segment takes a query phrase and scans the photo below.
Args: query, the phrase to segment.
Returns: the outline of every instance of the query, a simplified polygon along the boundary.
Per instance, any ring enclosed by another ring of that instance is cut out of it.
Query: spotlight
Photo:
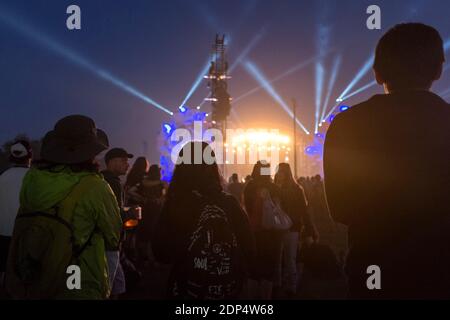
[[[173,129],[171,125],[166,123],[166,124],[163,125],[163,127],[165,131],[167,134],[172,134],[170,133],[174,130]]]
[[[187,107],[185,106],[180,106],[179,109],[181,113],[185,113],[187,111]]]
[[[334,119],[335,117],[335,115],[330,115],[329,119],[328,120],[330,124]]]
[[[343,105],[342,107],[341,105],[339,109],[340,111],[341,112],[347,111],[350,107],[348,106]]]
[[[199,110],[201,109],[201,106],[197,106],[196,109]]]
[[[337,97],[336,102],[342,102],[345,101],[341,98],[338,98]]]

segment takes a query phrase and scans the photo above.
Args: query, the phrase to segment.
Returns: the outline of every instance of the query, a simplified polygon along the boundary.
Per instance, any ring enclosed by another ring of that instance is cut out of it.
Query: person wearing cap
[[[131,219],[138,217],[141,207],[125,208],[125,195],[124,188],[119,177],[126,175],[130,167],[129,159],[135,157],[122,148],[113,148],[106,153],[104,158],[106,166],[106,170],[102,171],[105,180],[107,181],[115,195],[119,206],[122,219],[124,222]],[[125,275],[120,261],[121,259],[121,254],[120,250],[111,250],[106,253],[110,272],[109,275],[109,279],[112,290],[111,296],[115,298],[126,292],[126,286]]]
[[[25,140],[16,140],[10,147],[10,151],[9,160],[12,165],[12,167],[5,171],[0,176],[0,261],[0,287],[2,286],[4,273],[6,269],[6,264],[11,238],[13,231],[14,223],[19,207],[19,196],[23,178],[29,169],[32,157],[32,149],[30,143]]]
[[[41,159],[25,175],[21,192],[19,214],[32,214],[38,212],[46,212],[50,214],[56,210],[56,216],[69,197],[74,197],[75,204],[72,209],[70,225],[72,229],[72,248],[76,255],[75,264],[80,268],[81,282],[81,289],[75,290],[64,288],[50,298],[59,299],[107,299],[111,293],[108,278],[108,269],[105,250],[118,250],[122,222],[119,212],[119,206],[111,189],[98,171],[98,165],[95,159],[98,154],[108,148],[107,136],[104,132],[96,128],[94,121],[87,117],[79,115],[72,115],[59,120],[52,131],[48,132],[43,140],[41,150]],[[8,292],[13,296],[14,286],[8,286],[10,276],[8,267],[6,282]],[[51,279],[52,275],[48,274],[44,270],[42,277]],[[81,189],[81,185],[87,186],[80,191],[71,193],[76,188]]]

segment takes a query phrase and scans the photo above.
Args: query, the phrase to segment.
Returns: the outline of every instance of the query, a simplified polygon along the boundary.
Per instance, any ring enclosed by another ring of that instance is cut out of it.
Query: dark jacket
[[[254,231],[261,230],[262,228],[262,207],[263,201],[260,195],[262,189],[267,189],[273,201],[280,201],[280,192],[279,187],[272,182],[263,180],[257,178],[249,181],[246,185],[244,189],[244,201],[245,209],[249,218],[252,227]]]
[[[161,262],[174,265],[173,273],[177,266],[182,264],[187,253],[187,249],[189,245],[190,238],[197,226],[200,215],[200,204],[188,196],[183,199],[177,199],[177,202],[168,200],[164,205],[156,226],[154,236],[152,239],[152,246],[156,259]],[[210,195],[210,199],[226,213],[237,239],[238,246],[242,254],[244,264],[247,271],[250,269],[251,261],[254,254],[254,245],[247,217],[237,201],[230,195],[223,192],[216,195]],[[178,275],[171,275],[175,277]]]
[[[107,181],[115,195],[120,208],[122,209],[124,205],[125,202],[124,197],[124,190],[119,177],[115,175],[110,171],[106,170],[105,170],[101,172],[105,180]]]
[[[290,231],[295,232],[301,232],[304,226],[305,228],[305,232],[307,236],[312,236],[314,227],[309,214],[307,211],[307,203],[304,191],[302,187],[297,184],[293,183],[288,183],[280,187],[280,197],[281,207],[285,213],[287,213],[292,220],[293,224]]]
[[[450,192],[450,106],[435,94],[425,91],[405,91],[386,95],[377,95],[337,116],[328,131],[325,142],[324,155],[325,188],[331,214],[336,220],[349,226],[349,237],[350,251],[347,263],[347,271],[350,277],[350,288],[358,297],[409,298],[434,298],[450,297],[450,203],[448,199]],[[368,291],[366,287],[367,266],[377,264],[382,270],[382,290]]]

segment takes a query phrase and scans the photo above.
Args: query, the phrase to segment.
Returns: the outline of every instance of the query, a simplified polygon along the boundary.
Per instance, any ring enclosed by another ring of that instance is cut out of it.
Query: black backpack
[[[174,292],[175,296],[182,297],[186,299],[219,300],[236,298],[242,286],[242,260],[240,252],[238,249],[237,239],[226,213],[220,206],[200,194],[195,194],[198,198],[200,211],[199,218],[194,231],[189,238],[187,252],[181,270],[183,274],[182,281],[175,281]]]

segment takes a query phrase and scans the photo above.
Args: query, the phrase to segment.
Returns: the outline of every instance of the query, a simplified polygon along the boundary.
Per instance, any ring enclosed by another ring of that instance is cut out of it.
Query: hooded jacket
[[[88,179],[89,188],[80,197],[74,209],[71,222],[73,229],[73,246],[84,248],[76,261],[81,271],[81,289],[62,292],[58,299],[103,299],[108,297],[110,293],[108,278],[108,273],[105,250],[117,250],[119,242],[122,223],[117,202],[111,189],[100,174],[89,172],[74,172],[64,165],[48,170],[30,169],[24,178],[20,198],[20,212],[28,212],[47,211],[69,196],[74,187],[83,179]]]

